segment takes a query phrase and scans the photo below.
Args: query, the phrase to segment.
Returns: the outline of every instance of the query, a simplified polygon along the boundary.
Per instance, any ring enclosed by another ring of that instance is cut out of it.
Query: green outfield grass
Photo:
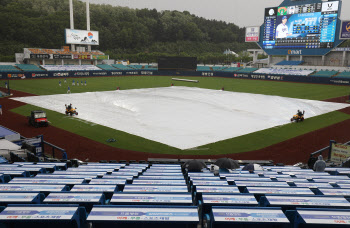
[[[235,153],[250,151],[260,149],[286,140],[300,135],[350,119],[350,115],[337,111],[308,119],[301,123],[289,124],[210,144],[201,146],[191,150],[181,150],[172,147],[123,132],[70,117],[65,116],[64,114],[46,110],[50,121],[53,126],[72,132],[96,141],[112,146],[125,149],[153,153],[185,155],[209,155]],[[146,88],[169,86],[173,83],[180,86],[193,86],[212,89],[220,89],[223,87],[229,91],[254,93],[306,99],[321,100],[348,95],[349,87],[341,86],[279,82],[237,79],[190,77],[185,78],[199,80],[199,83],[191,83],[172,81],[170,77],[160,77],[140,76],[138,77],[114,77],[92,78],[83,78],[78,80],[87,81],[87,86],[71,86],[72,79],[67,79],[67,84],[63,83],[60,88],[58,84],[58,79],[49,79],[21,80],[11,81],[11,88],[17,90],[39,95],[44,95],[66,93],[68,83],[71,87],[72,93],[79,92],[116,90],[117,85],[122,89]],[[26,116],[33,110],[42,108],[29,105],[24,105],[11,111]],[[110,144],[105,141],[110,138],[114,138],[118,141]]]
[[[118,86],[122,89],[150,88],[170,86],[172,82],[176,86],[191,86],[212,89],[220,89],[224,87],[226,91],[230,91],[251,93],[282,96],[286,97],[306,99],[317,100],[323,100],[348,95],[350,91],[349,87],[345,86],[324,85],[318,84],[296,83],[240,79],[208,77],[184,77],[174,76],[177,78],[184,78],[188,79],[199,80],[199,83],[180,82],[171,80],[172,77],[164,76],[130,76],[126,77],[96,77],[75,79],[83,82],[87,81],[87,86],[71,86],[72,78],[67,79],[67,83],[63,83],[63,78],[61,78],[62,87],[59,86],[59,79],[44,79],[22,80],[14,80],[10,82],[11,89],[17,90],[38,95],[45,95],[66,93],[68,85],[70,85],[72,93],[77,93],[95,91],[106,91],[115,90]]]

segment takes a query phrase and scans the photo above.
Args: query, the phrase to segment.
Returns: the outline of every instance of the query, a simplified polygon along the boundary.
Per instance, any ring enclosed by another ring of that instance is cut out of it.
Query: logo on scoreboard
[[[265,8],[265,17],[277,16],[278,11],[278,7],[274,7],[270,8]]]
[[[338,11],[339,6],[339,2],[337,1],[331,1],[333,2],[328,2],[322,3],[322,12],[325,12]]]
[[[302,55],[302,50],[288,50],[288,55]]]
[[[277,16],[278,14],[278,16],[287,15],[287,7],[279,7],[278,10]]]

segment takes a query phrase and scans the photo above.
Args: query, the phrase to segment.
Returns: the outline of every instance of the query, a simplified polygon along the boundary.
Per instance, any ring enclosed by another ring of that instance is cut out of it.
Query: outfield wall
[[[37,72],[9,73],[4,72],[0,72],[0,79],[14,79],[51,78],[81,77],[117,76],[192,76],[215,77],[238,78],[244,79],[261,80],[281,81],[292,82],[312,83],[327,84],[346,85],[350,85],[350,78],[329,78],[325,77],[305,76],[280,75],[274,74],[262,74],[250,73],[228,72],[220,72],[210,71],[206,72],[176,71],[153,71],[133,70],[128,71],[83,71],[75,72],[77,71],[57,72],[47,72],[43,71]]]

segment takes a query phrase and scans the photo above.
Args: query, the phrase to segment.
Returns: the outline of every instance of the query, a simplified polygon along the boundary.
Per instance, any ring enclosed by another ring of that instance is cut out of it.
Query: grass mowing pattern
[[[46,110],[51,125],[74,133],[105,144],[119,148],[144,152],[165,154],[188,155],[212,155],[245,152],[260,149],[315,130],[325,127],[350,119],[350,115],[335,111],[330,113],[308,119],[300,124],[289,124],[214,143],[201,146],[192,150],[182,150],[175,148],[156,142],[123,132],[63,115],[64,107],[62,107],[62,113]],[[187,77],[185,78],[199,80],[201,83],[194,83],[178,82],[171,81],[171,77],[160,77],[140,76],[138,77],[118,77],[82,78],[78,80],[87,81],[87,86],[71,86],[72,78],[68,79],[66,85],[61,78],[62,88],[58,84],[58,79],[24,80],[11,81],[11,88],[17,90],[40,95],[44,95],[66,93],[68,84],[70,85],[72,92],[102,91],[115,90],[118,85],[122,89],[150,88],[168,86],[172,83],[181,86],[190,86],[213,89],[219,89],[224,86],[226,91],[245,92],[270,95],[274,95],[297,98],[320,100],[347,95],[349,88],[341,86],[339,86],[277,82],[236,79]],[[26,116],[33,110],[42,108],[30,105],[26,105],[15,109],[11,111]],[[112,144],[105,141],[110,138],[114,138],[118,141]]]

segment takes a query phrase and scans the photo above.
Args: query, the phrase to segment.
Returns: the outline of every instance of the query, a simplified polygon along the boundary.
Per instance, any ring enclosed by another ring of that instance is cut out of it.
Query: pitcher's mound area
[[[124,90],[116,91],[67,94],[13,98],[16,100],[62,113],[65,111],[65,104],[72,103],[79,113],[78,118],[165,144],[181,149],[187,149],[239,136],[289,123],[292,116],[298,109],[305,110],[305,117],[309,118],[336,110],[342,109],[350,106],[345,104],[264,95],[185,87],[166,87],[159,88]]]

